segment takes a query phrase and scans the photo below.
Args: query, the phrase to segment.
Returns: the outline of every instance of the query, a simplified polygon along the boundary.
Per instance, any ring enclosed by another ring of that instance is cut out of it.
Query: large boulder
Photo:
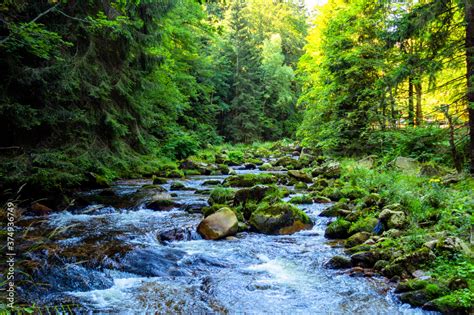
[[[325,231],[324,237],[328,238],[333,239],[340,239],[347,238],[349,235],[349,228],[351,227],[351,223],[348,221],[340,218],[329,224]]]
[[[276,187],[260,185],[257,185],[250,188],[243,188],[239,190],[235,193],[234,200],[234,205],[236,206],[241,204],[245,204],[249,202],[259,203],[268,193],[278,190]]]
[[[379,220],[389,229],[401,229],[405,228],[408,223],[405,215],[403,211],[396,211],[388,209],[384,209],[379,215]]]
[[[243,174],[237,175],[230,176],[225,179],[223,183],[224,186],[237,187],[250,187],[261,184],[264,185],[277,183],[278,179],[276,176],[269,174]]]
[[[238,220],[234,212],[230,209],[225,207],[210,215],[200,222],[197,230],[200,235],[204,238],[208,240],[215,240],[225,238],[225,237],[235,235],[238,231]]]
[[[312,183],[312,177],[310,176],[304,172],[296,170],[290,170],[289,169],[288,174],[290,177],[295,179],[300,182],[308,183]]]
[[[368,240],[370,238],[371,234],[367,232],[359,232],[351,236],[345,241],[344,246],[347,247],[353,247],[361,244]]]
[[[340,163],[336,162],[328,162],[330,163],[326,163],[321,166],[317,167],[312,170],[312,176],[315,177],[320,176],[326,178],[336,178],[340,177],[341,173],[341,167]]]
[[[327,268],[332,269],[341,269],[350,268],[352,265],[351,261],[349,258],[342,256],[333,256],[325,265]]]
[[[291,234],[304,229],[309,229],[312,227],[312,223],[310,219],[303,211],[288,203],[282,202],[270,205],[262,205],[253,212],[250,218],[250,225],[260,232],[267,234]]]
[[[151,196],[146,204],[146,208],[154,210],[158,210],[161,211],[166,210],[170,210],[173,208],[178,206],[179,205],[175,203],[170,194],[166,193],[157,193]]]

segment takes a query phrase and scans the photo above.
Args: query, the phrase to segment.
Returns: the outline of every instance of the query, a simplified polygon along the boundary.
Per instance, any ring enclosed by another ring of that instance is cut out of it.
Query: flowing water
[[[334,255],[343,253],[341,248],[330,245],[323,235],[328,219],[317,216],[327,205],[317,204],[300,206],[315,222],[314,228],[291,235],[275,236],[252,233],[241,233],[229,240],[207,241],[200,238],[195,231],[203,215],[190,212],[191,205],[201,206],[207,202],[207,196],[190,191],[175,191],[181,207],[168,211],[154,211],[146,209],[143,204],[106,206],[94,205],[50,215],[43,228],[56,229],[61,237],[54,242],[62,249],[61,255],[52,255],[56,263],[44,262],[43,272],[36,275],[52,286],[45,291],[22,288],[32,302],[59,303],[70,301],[81,305],[80,312],[109,313],[171,313],[186,314],[190,313],[301,314],[416,314],[425,312],[399,304],[391,292],[391,288],[383,278],[353,277],[344,272],[325,268],[324,263]],[[126,200],[132,198],[146,181],[122,181],[112,186],[116,196]],[[182,181],[188,188],[209,189],[202,182],[211,179],[223,180],[226,176],[196,176]],[[169,190],[169,183],[163,187]]]

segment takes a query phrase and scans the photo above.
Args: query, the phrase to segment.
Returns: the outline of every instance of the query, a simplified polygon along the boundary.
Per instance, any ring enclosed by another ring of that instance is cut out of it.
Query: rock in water
[[[309,217],[302,211],[293,205],[286,203],[278,203],[265,207],[261,207],[251,214],[250,223],[258,232],[269,234],[291,234],[301,230],[312,228],[312,223]]]
[[[237,218],[235,214],[231,209],[225,207],[212,214],[207,217],[199,224],[198,229],[198,233],[204,238],[208,240],[215,240],[224,238],[236,234],[238,230],[238,222]]]
[[[307,174],[301,171],[293,170],[289,170],[288,173],[289,176],[296,179],[297,180],[304,183],[312,183],[312,177]]]

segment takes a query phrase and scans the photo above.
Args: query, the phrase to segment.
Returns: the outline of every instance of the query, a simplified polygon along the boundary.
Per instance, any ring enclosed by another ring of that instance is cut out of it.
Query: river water
[[[76,312],[111,313],[135,313],[186,314],[192,313],[247,314],[420,314],[427,313],[399,303],[392,293],[392,289],[384,279],[375,277],[352,277],[345,272],[325,268],[324,263],[334,255],[343,253],[342,248],[329,244],[323,235],[329,219],[317,216],[328,205],[318,204],[300,206],[315,222],[313,229],[291,235],[275,236],[252,233],[240,233],[230,240],[207,241],[200,238],[195,231],[203,215],[183,210],[186,205],[204,205],[209,197],[190,191],[176,191],[175,200],[183,206],[169,211],[155,211],[147,209],[140,202],[135,206],[97,205],[51,214],[45,224],[49,229],[58,231],[54,241],[61,249],[54,259],[62,264],[44,263],[43,272],[36,275],[51,286],[45,291],[23,288],[23,293],[34,302],[50,304],[72,301],[82,306]],[[141,186],[150,183],[144,180],[118,181],[112,188],[116,195],[124,199],[132,198]],[[182,181],[188,188],[209,189],[203,182],[212,179],[224,180],[225,176],[195,176]],[[106,255],[100,250],[112,243]],[[169,183],[162,186],[169,191]]]

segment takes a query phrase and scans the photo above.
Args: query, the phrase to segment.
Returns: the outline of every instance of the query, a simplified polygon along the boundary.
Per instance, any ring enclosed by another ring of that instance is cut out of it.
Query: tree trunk
[[[422,101],[422,83],[420,82],[418,82],[414,84],[414,86],[416,93],[416,125],[419,126],[423,123]]]
[[[408,124],[411,126],[415,125],[414,124],[414,89],[413,80],[410,76],[409,79],[409,83],[408,81],[409,86],[409,90],[408,109]]]
[[[469,119],[470,139],[469,151],[470,155],[470,173],[474,175],[474,81],[473,83],[474,77],[474,5],[471,0],[466,0],[465,4],[466,26],[466,48],[467,70],[468,93],[467,94]]]

